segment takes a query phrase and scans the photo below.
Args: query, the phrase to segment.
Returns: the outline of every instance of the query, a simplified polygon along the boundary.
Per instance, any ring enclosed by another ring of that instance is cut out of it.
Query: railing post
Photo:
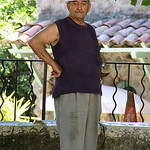
[[[145,87],[143,81],[145,77],[146,73],[144,66],[145,67],[144,63],[143,65],[143,72],[144,72],[143,76],[141,80],[141,82],[143,89],[142,94],[141,92],[140,97],[142,104],[142,108],[141,106],[140,115],[143,123],[144,121],[144,119],[142,115],[142,111],[144,108],[144,104],[145,106],[143,99],[143,95],[145,91]]]
[[[43,88],[43,95],[42,108],[42,120],[45,120],[45,113],[46,99],[46,91],[47,77],[47,65],[48,64],[44,63],[44,75]]]
[[[2,83],[2,88],[0,90],[0,97],[2,101],[1,100],[0,107],[0,113],[1,117],[0,121],[2,121],[4,117],[2,112],[2,108],[4,101],[2,94],[2,93],[5,88],[5,82],[3,80],[3,76],[5,71],[4,62],[5,61],[0,62],[2,63],[3,72],[1,69],[2,72],[0,72],[0,79]]]
[[[29,108],[28,112],[30,119],[29,121],[31,122],[32,121],[31,117],[32,113],[32,109],[31,109],[33,102],[33,98],[32,100],[30,94],[33,93],[33,88],[32,84],[31,80],[32,82],[33,72],[33,61],[30,61],[30,70],[31,70],[29,79],[30,89],[29,94],[28,92],[28,97],[31,103]]]
[[[113,83],[115,87],[115,91],[112,97],[115,105],[112,111],[112,115],[115,122],[116,122],[116,118],[115,117],[114,112],[117,106],[116,99],[115,101],[115,96],[117,92],[117,87],[115,81],[117,79],[118,75],[117,64],[115,64],[115,67],[116,75],[113,81]]]
[[[17,81],[18,67],[18,61],[16,61],[15,75],[15,86],[14,84],[15,90],[15,99],[14,112],[14,121],[16,121],[16,110],[17,96]]]
[[[128,64],[128,83],[127,94],[127,96],[130,89],[129,85],[130,87],[130,64]]]

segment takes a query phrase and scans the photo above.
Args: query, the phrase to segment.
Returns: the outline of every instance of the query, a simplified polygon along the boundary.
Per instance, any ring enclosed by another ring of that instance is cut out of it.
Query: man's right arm
[[[60,77],[62,70],[62,69],[55,61],[46,50],[45,45],[46,44],[50,44],[55,45],[59,40],[59,32],[56,24],[55,23],[50,25],[49,26],[37,34],[32,38],[28,41],[29,46],[30,46],[36,55],[43,60],[43,61],[51,66],[53,70],[52,74],[56,77]]]

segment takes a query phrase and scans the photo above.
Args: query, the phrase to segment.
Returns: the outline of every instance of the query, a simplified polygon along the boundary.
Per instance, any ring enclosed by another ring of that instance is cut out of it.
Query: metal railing
[[[33,103],[31,96],[30,96],[33,91],[33,87],[31,81],[33,78],[33,63],[40,62],[40,63],[44,63],[44,67],[43,88],[43,93],[42,112],[42,120],[45,120],[45,109],[46,95],[46,91],[47,73],[47,65],[41,60],[32,60],[14,59],[0,59],[0,64],[2,69],[0,71],[0,97],[2,100],[2,102],[0,104],[0,109],[1,121],[3,120],[3,114],[1,110],[2,106],[3,106],[4,100],[2,95],[3,91],[7,88],[5,76],[4,75],[6,70],[5,63],[10,62],[14,62],[15,66],[14,73],[15,77],[14,88],[13,90],[15,91],[15,97],[14,116],[14,122],[16,119],[16,110],[17,94],[18,90],[17,85],[17,79],[21,72],[19,72],[18,63],[22,61],[27,62],[28,62],[30,70],[28,73],[28,74],[30,77],[28,82],[29,82],[30,87],[30,91],[28,94],[28,98],[30,101],[31,102],[28,115],[29,115],[30,119],[30,121],[32,120],[31,117],[32,112],[31,107]],[[142,103],[142,107],[140,111],[140,115],[143,123],[144,121],[144,119],[142,115],[142,111],[144,107],[143,95],[145,91],[145,88],[143,80],[144,79],[146,75],[145,66],[149,66],[150,64],[150,63],[142,63],[124,62],[106,62],[105,65],[113,65],[115,71],[115,75],[113,81],[114,86],[116,90],[115,91],[113,95],[113,100],[115,105],[112,111],[112,115],[114,120],[116,121],[116,119],[114,113],[115,110],[117,106],[116,100],[115,99],[115,95],[117,91],[116,79],[117,79],[119,72],[118,74],[118,69],[119,65],[126,65],[128,68],[128,73],[127,71],[128,79],[128,88],[129,86],[131,73],[130,75],[130,67],[133,65],[137,65],[142,66],[142,69],[143,75],[140,80],[141,80],[141,84],[143,89],[140,95],[140,98]]]
[[[24,74],[29,75],[29,80],[25,82],[28,82],[30,87],[30,91],[29,91],[27,96],[26,96],[29,101],[30,99],[30,106],[28,111],[28,115],[30,119],[29,118],[30,123],[32,121],[31,117],[32,113],[33,110],[31,108],[33,104],[34,103],[31,95],[33,94],[33,89],[32,82],[34,74],[33,63],[39,62],[40,63],[44,63],[44,67],[43,88],[43,93],[42,114],[42,120],[45,120],[45,109],[46,93],[46,89],[47,71],[47,64],[45,63],[41,60],[33,60],[15,59],[0,59],[1,70],[0,71],[0,99],[1,97],[0,109],[1,121],[3,120],[4,116],[1,109],[4,103],[4,99],[2,95],[3,91],[4,92],[6,88],[7,90],[6,80],[6,76],[3,74],[5,74],[7,65],[5,65],[6,63],[11,62],[12,62],[14,67],[13,69],[14,71],[9,76],[13,75],[14,80],[13,84],[13,88],[12,91],[14,91],[14,97],[15,101],[14,110],[14,121],[16,121],[16,116],[17,98],[18,97],[17,94],[19,89],[18,88],[18,81],[17,79],[19,76]],[[29,71],[27,72],[22,72],[22,74],[19,70],[19,65],[18,67],[19,62],[24,62],[28,63],[29,69]]]
[[[129,87],[130,87],[129,83],[130,85],[131,71],[131,66],[136,66],[134,65],[142,66],[142,70],[140,70],[144,73],[143,74],[140,80],[142,87],[142,92],[140,94],[140,99],[142,103],[142,106],[139,113],[140,113],[140,116],[142,120],[143,123],[144,121],[144,119],[142,115],[142,111],[144,108],[143,93],[144,95],[145,90],[145,86],[143,81],[146,75],[145,67],[148,66],[150,66],[150,63],[143,63],[127,62],[107,62],[104,64],[109,65],[114,65],[115,75],[114,79],[113,80],[113,84],[116,90],[115,91],[113,95],[113,100],[115,105],[112,111],[112,115],[115,122],[116,120],[114,113],[115,109],[116,109],[117,105],[115,98],[115,96],[117,92],[118,89],[116,84],[116,80],[119,74],[118,71],[119,65],[126,65],[128,69],[127,70],[127,92],[131,91],[130,90]]]

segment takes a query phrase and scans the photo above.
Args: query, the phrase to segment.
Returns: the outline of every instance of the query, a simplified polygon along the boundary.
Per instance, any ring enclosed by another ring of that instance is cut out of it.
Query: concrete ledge
[[[100,142],[98,146],[98,149],[107,150],[150,150],[150,123],[138,123],[120,122],[100,122],[99,139],[98,141]]]
[[[59,139],[55,121],[42,121],[46,123],[42,125],[38,124],[29,123],[11,122],[0,122],[0,150],[60,150],[59,145]]]
[[[47,120],[46,121],[40,122],[36,124],[31,123],[9,122],[0,122],[0,150],[60,150],[58,132],[56,126],[56,121]],[[108,122],[100,122],[99,125],[99,130],[98,143],[97,150],[150,150],[150,123],[140,123]]]

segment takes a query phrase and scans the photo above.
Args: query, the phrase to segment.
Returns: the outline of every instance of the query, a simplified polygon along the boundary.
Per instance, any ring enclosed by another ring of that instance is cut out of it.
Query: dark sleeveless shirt
[[[100,75],[100,68],[102,61],[99,52],[100,49],[98,43],[96,36],[95,31],[91,25],[87,24],[84,26],[79,25],[74,22],[70,17],[67,17],[67,18],[59,20],[55,22],[57,26],[59,31],[60,37],[59,42],[53,47],[52,45],[53,54],[56,62],[61,66],[63,70],[61,75],[58,79],[57,77],[56,80],[53,92],[53,97],[55,97],[59,96],[63,94],[75,93],[79,92],[84,93],[94,93],[101,94]]]

